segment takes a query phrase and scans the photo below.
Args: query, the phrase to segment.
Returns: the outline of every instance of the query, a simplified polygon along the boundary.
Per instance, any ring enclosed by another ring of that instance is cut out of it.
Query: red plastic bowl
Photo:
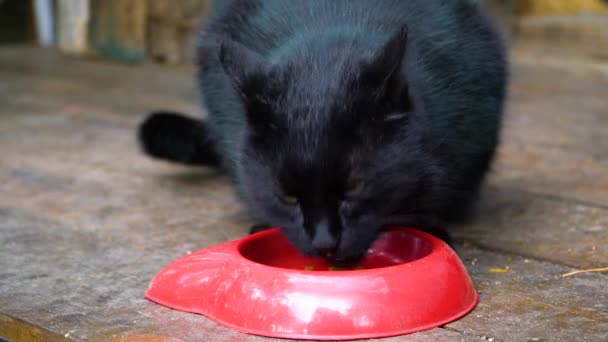
[[[198,251],[183,257],[167,266],[155,277],[145,295],[148,299],[173,309],[201,314],[223,325],[245,333],[273,337],[298,339],[338,340],[394,336],[434,328],[462,317],[476,307],[478,296],[463,265],[454,252],[442,241],[431,235],[409,228],[396,228],[382,234],[360,263],[361,270],[331,271],[323,260],[307,257],[299,253],[278,229],[264,231],[241,239]]]

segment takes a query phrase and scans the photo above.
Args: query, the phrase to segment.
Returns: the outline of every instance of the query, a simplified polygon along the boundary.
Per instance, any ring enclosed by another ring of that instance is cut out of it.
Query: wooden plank
[[[495,172],[490,182],[520,189],[535,193],[574,200],[594,206],[603,207],[608,207],[608,178],[606,171],[608,167],[608,159],[604,153],[592,147],[598,154],[584,154],[557,147],[541,147],[533,145],[514,144],[508,147],[501,148],[500,155],[493,168]],[[599,141],[597,145],[603,145]]]
[[[52,342],[67,341],[67,338],[63,335],[51,332],[47,330],[18,319],[0,313],[0,341],[41,341]]]
[[[608,208],[596,207],[556,198],[548,198],[524,192],[516,188],[500,187],[492,187],[484,192],[475,218],[471,224],[454,227],[453,232],[457,238],[485,248],[570,266],[576,268],[608,267]]]
[[[608,5],[605,14],[597,14],[593,15],[587,14],[559,16],[529,16],[520,18],[517,27],[517,35],[516,44],[518,48],[554,56],[586,58],[592,60],[605,61],[608,56],[607,52],[608,46]]]
[[[488,341],[604,341],[608,339],[608,295],[605,290],[605,284],[608,279],[607,274],[590,274],[573,278],[561,278],[560,274],[568,269],[551,263],[542,262],[518,256],[501,254],[469,247],[460,248],[461,255],[480,294],[480,301],[478,307],[471,314],[456,322],[450,324],[446,327],[468,334],[473,334],[483,337]],[[508,272],[496,273],[493,269],[508,267]]]
[[[586,63],[580,60],[564,60],[559,64],[552,65],[548,64],[549,57],[535,61],[523,52],[513,56],[512,81],[504,126],[503,145],[508,145],[513,141],[517,149],[520,144],[543,145],[563,148],[586,155],[593,154],[600,156],[607,150],[608,144],[604,139],[598,139],[599,132],[605,123],[607,111],[605,105],[607,101],[604,97],[604,90],[608,85],[608,67],[603,64]],[[568,78],[568,82],[562,81]]]
[[[12,85],[0,84],[0,98],[3,104],[21,104],[39,107],[43,102],[46,106],[61,107],[72,106],[81,108],[82,115],[94,114],[94,111],[109,113],[104,107],[110,97],[114,109],[119,112],[116,116],[122,117],[128,121],[136,120],[152,110],[168,109],[198,116],[202,110],[198,101],[199,97],[192,66],[178,66],[172,67],[149,64],[144,68],[135,68],[117,63],[102,63],[81,59],[67,59],[53,50],[7,46],[0,50],[0,78],[11,78]],[[69,62],[69,67],[61,67]],[[124,96],[125,92],[132,96]]]
[[[492,183],[534,192],[591,203],[598,206],[608,206],[608,180],[606,171],[608,167],[608,139],[604,139],[608,113],[608,101],[603,94],[608,85],[608,70],[594,65],[580,65],[573,62],[565,62],[553,67],[541,67],[538,63],[520,62],[517,58],[513,70],[513,79],[502,138],[502,145],[499,151],[497,161],[493,167]]]

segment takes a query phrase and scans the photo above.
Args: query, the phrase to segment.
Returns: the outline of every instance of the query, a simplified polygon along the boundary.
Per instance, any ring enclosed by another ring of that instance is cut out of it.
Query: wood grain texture
[[[585,57],[592,60],[604,61],[608,60],[608,11],[604,14],[590,14],[543,16],[527,16],[519,18],[517,26],[517,38],[514,42],[522,49],[535,50],[544,55],[555,55],[579,57]]]

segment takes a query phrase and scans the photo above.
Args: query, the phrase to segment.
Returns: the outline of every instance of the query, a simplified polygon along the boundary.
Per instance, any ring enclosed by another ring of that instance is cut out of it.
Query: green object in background
[[[116,40],[110,38],[100,43],[97,47],[99,53],[107,57],[128,62],[140,62],[144,60],[146,56],[145,50],[130,48],[122,45]]]

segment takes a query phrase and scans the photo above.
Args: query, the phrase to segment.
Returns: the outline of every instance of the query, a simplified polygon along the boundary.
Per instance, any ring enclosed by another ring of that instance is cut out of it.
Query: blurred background
[[[223,5],[224,0],[45,0],[0,0],[0,43],[29,43],[57,49],[65,53],[80,56],[95,56],[135,63],[149,61],[166,64],[192,64],[192,44],[198,26],[205,18]],[[513,46],[556,53],[600,59],[608,59],[608,0],[479,0],[490,9]]]

